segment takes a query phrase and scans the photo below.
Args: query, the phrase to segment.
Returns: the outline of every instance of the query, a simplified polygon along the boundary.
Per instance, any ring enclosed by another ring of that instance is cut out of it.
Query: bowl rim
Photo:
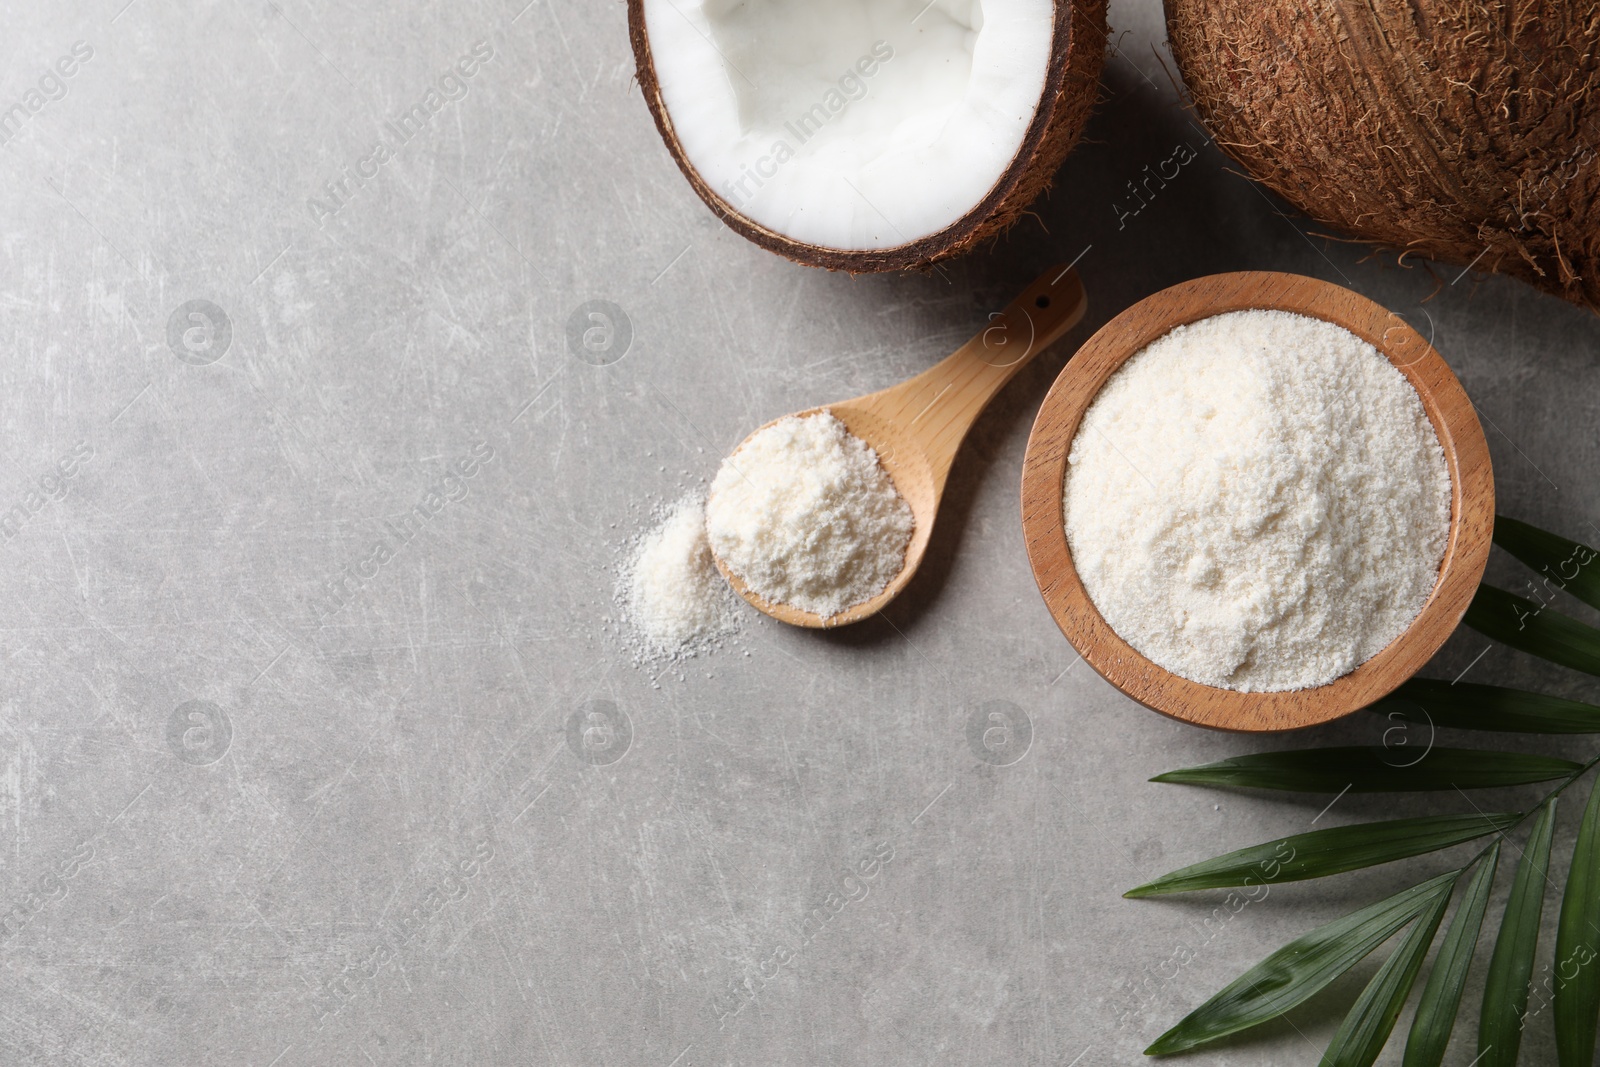
[[[1471,602],[1486,567],[1493,532],[1494,482],[1488,447],[1472,401],[1440,354],[1398,314],[1341,285],[1283,272],[1249,271],[1210,275],[1174,285],[1142,299],[1107,322],[1068,361],[1044,399],[1029,435],[1022,476],[1022,525],[1031,569],[1046,605],[1067,640],[1092,668],[1121,692],[1149,708],[1182,721],[1223,730],[1254,732],[1299,729],[1346,716],[1387,695],[1421,668],[1453,633]],[[1428,600],[1405,631],[1354,670],[1324,685],[1300,690],[1246,693],[1210,686],[1181,677],[1147,659],[1117,634],[1094,607],[1073,565],[1065,531],[1063,503],[1067,456],[1083,415],[1111,375],[1131,357],[1176,327],[1233,310],[1287,310],[1339,325],[1376,347],[1415,387],[1443,450],[1451,482],[1450,531],[1438,578]]]

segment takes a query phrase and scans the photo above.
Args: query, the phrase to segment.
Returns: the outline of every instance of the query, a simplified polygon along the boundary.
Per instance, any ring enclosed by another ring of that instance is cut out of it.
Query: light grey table
[[[1213,899],[1129,903],[1118,892],[1173,865],[1309,826],[1321,804],[1146,785],[1157,771],[1287,742],[1207,734],[1138,709],[1078,663],[1038,599],[1020,540],[1017,480],[1031,414],[1076,341],[1143,294],[1209,271],[1292,270],[1352,285],[1430,333],[1481,406],[1504,510],[1576,535],[1600,514],[1600,320],[1519,284],[1393,260],[1335,242],[1236,175],[1178,106],[1156,3],[1117,3],[1101,110],[1034,220],[941,276],[847,278],[801,268],[751,247],[710,216],[667,158],[634,83],[621,3],[465,2],[6,3],[0,106],[50,90],[0,151],[0,553],[0,908],[0,1060],[7,1064],[391,1065],[1129,1064],[1160,1030],[1272,947],[1405,877],[1395,871],[1285,888],[1224,922]],[[665,672],[636,668],[614,635],[614,563],[653,507],[703,483],[721,453],[767,417],[896,382],[945,354],[1046,263],[1078,257],[1094,306],[1082,327],[1006,389],[960,456],[928,565],[883,618],[828,636],[752,624],[736,649]],[[1337,997],[1199,1064],[1309,1063],[1336,1022]],[[1434,669],[1584,692],[1583,684],[1458,634]],[[615,303],[632,330],[623,358],[599,367],[568,352],[568,319],[588,300]],[[401,139],[386,127],[477,46],[474,74],[424,127]],[[1200,156],[1138,214],[1119,219],[1126,184],[1185,142]],[[1295,740],[1376,743],[1386,723],[1367,715]],[[1318,825],[1383,813],[1386,802],[1345,797]],[[998,708],[1011,732],[982,736]]]

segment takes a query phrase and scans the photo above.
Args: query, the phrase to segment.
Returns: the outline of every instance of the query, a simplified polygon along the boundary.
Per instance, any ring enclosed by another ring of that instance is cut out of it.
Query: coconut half
[[[857,272],[920,268],[963,252],[1009,225],[1048,184],[1087,121],[1104,55],[1106,0],[629,0],[630,30],[641,86],[663,140],[696,192],[727,224],[754,242],[802,263]]]

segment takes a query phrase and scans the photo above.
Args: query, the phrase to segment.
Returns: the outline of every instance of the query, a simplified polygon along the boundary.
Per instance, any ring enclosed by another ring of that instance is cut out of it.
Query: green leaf
[[[1552,662],[1592,674],[1600,674],[1600,631],[1534,602],[1488,585],[1481,585],[1464,617],[1464,622],[1486,636]]]
[[[1486,978],[1478,1036],[1478,1067],[1514,1067],[1517,1059],[1546,886],[1557,798],[1553,797],[1545,803],[1524,850],[1508,900]]]
[[[1556,942],[1553,1005],[1559,1063],[1564,1067],[1580,1064],[1587,1067],[1593,1063],[1600,1009],[1600,963],[1595,962],[1600,950],[1600,930],[1595,923],[1600,914],[1600,788],[1592,788],[1575,844],[1560,913]]]
[[[1592,565],[1600,555],[1595,549],[1511,518],[1496,515],[1493,541],[1523,563],[1541,575],[1540,585],[1549,594],[1564,590],[1593,607],[1600,608],[1600,566]]]
[[[1448,904],[1451,891],[1447,888],[1438,893],[1434,905],[1417,919],[1398,946],[1370,981],[1344,1019],[1320,1061],[1320,1067],[1370,1067],[1384,1047],[1410,992]]]
[[[1447,1048],[1488,903],[1501,847],[1497,841],[1480,863],[1464,894],[1434,962],[1432,971],[1420,997],[1407,1042],[1403,1067],[1440,1067]]]
[[[1600,706],[1504,687],[1429,679],[1411,679],[1369,710],[1394,720],[1410,723],[1427,723],[1432,726],[1491,731],[1559,734],[1600,733]],[[1404,729],[1396,725],[1391,731]]]
[[[1482,788],[1531,783],[1564,777],[1580,769],[1581,765],[1570,761],[1529,754],[1446,748],[1435,748],[1416,759],[1402,751],[1376,746],[1297,750],[1241,756],[1197,767],[1167,772],[1150,779],[1155,782],[1242,787],[1325,793],[1419,791]]]
[[[1412,818],[1331,828],[1295,835],[1256,845],[1176,870],[1123,894],[1128,898],[1138,898],[1223,887],[1286,882],[1322,877],[1423,854],[1511,828],[1521,817],[1518,813],[1468,814]]]
[[[1163,1055],[1185,1051],[1273,1019],[1319,992],[1422,912],[1433,906],[1439,895],[1446,895],[1460,872],[1452,870],[1318,928],[1277,950],[1183,1019],[1145,1050],[1147,1055]]]

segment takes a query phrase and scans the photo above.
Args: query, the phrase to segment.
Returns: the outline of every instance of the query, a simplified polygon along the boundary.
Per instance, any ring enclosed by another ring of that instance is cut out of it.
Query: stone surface
[[[1249,796],[1146,784],[1160,770],[1287,744],[1400,742],[1374,715],[1288,739],[1236,738],[1186,728],[1130,704],[1077,662],[1036,595],[1020,539],[1017,486],[1029,419],[1074,344],[1136,298],[1200,273],[1264,267],[1350,284],[1430,334],[1479,403],[1496,463],[1501,510],[1579,536],[1600,520],[1600,319],[1519,285],[1335,243],[1235,174],[1178,105],[1157,3],[1117,3],[1102,108],[1048,202],[995,247],[929,276],[852,278],[810,271],[758,251],[715,221],[669,162],[633,82],[621,3],[360,4],[64,2],[6,6],[0,107],[41,95],[0,152],[1,513],[0,666],[0,1059],[9,1064],[629,1064],[1129,1064],[1167,1024],[1293,934],[1403,883],[1410,866],[1283,888],[1234,916],[1220,898],[1125,902],[1121,889],[1228,847],[1393,811],[1390,799]],[[946,354],[1047,263],[1077,258],[1094,303],[1088,320],[1007,389],[968,440],[923,574],[883,618],[827,636],[751,623],[742,645],[664,673],[634,667],[613,631],[614,565],[653,507],[705,482],[722,453],[768,417],[891,384]],[[1195,1063],[1308,1064],[1337,1022],[1338,994]],[[1460,634],[1431,670],[1593,696],[1593,685]],[[1187,143],[1198,156],[1136,213],[1128,186]],[[385,125],[433,89],[440,109],[404,142]],[[489,56],[459,88],[440,76],[476,46]],[[48,75],[80,40],[93,52],[59,83]],[[1553,1058],[1546,1027],[1528,1032],[1531,1062]],[[1406,810],[1455,810],[1460,801],[1429,797]]]

